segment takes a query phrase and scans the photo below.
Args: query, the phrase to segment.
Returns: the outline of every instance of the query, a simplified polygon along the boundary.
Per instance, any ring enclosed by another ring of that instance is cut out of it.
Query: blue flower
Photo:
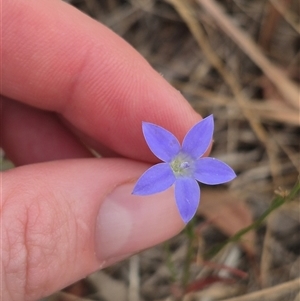
[[[230,181],[236,177],[235,172],[226,164],[221,161],[214,158],[202,157],[208,148],[212,140],[214,126],[213,115],[210,115],[192,127],[186,135],[181,146],[176,137],[171,133],[165,129],[157,125],[143,121],[142,128],[145,139],[150,149],[156,157],[164,162],[155,165],[148,169],[139,179],[134,187],[133,194],[138,195],[148,195],[161,192],[169,188],[175,183],[175,200],[181,217],[185,223],[188,223],[195,214],[200,201],[200,188],[197,181],[206,184],[212,185],[221,184]]]

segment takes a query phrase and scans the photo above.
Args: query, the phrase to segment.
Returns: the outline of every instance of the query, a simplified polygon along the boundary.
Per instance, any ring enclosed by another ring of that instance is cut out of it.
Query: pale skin
[[[160,125],[169,130],[181,140],[189,129],[202,118],[192,109],[180,93],[169,85],[131,46],[107,28],[67,4],[57,0],[9,0],[2,3],[2,87],[1,146],[17,167],[2,173],[1,216],[1,291],[3,300],[35,300],[48,295],[86,276],[92,272],[121,260],[141,250],[157,244],[177,234],[184,226],[176,207],[172,188],[163,193],[145,197],[131,196],[134,183],[155,159],[144,141],[141,130],[142,121],[149,121]],[[94,158],[85,145],[89,145],[106,158]]]

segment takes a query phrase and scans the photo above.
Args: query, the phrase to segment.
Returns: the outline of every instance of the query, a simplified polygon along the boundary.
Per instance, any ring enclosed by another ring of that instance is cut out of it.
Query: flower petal
[[[196,180],[202,183],[212,185],[220,184],[228,182],[232,180],[236,177],[236,175],[232,168],[223,162],[214,158],[201,158],[195,162],[195,167],[194,176]]]
[[[197,159],[201,157],[205,152],[208,148],[211,142],[214,128],[214,124],[213,115],[210,115],[192,127],[186,135],[183,141],[182,150],[184,153],[189,154],[192,158]]]
[[[195,214],[199,204],[200,200],[200,189],[198,183],[194,179],[190,178],[182,177],[176,178],[175,187],[175,196],[177,207],[182,218],[185,223],[189,222]]]
[[[138,180],[133,190],[132,194],[139,195],[148,195],[161,192],[165,190],[171,186],[175,181],[175,177],[168,163],[160,163],[153,166],[146,171]]]
[[[167,162],[171,162],[174,156],[177,155],[180,149],[180,145],[176,137],[171,133],[165,129],[157,125],[147,122],[143,122],[142,127],[144,136],[147,143],[149,147],[156,157],[157,157],[163,161]]]

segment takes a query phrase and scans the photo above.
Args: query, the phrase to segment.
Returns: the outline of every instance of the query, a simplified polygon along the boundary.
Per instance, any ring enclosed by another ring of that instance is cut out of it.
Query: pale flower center
[[[180,153],[171,161],[170,165],[173,172],[176,177],[183,176],[191,176],[193,173],[194,167],[194,163],[192,159],[188,156],[186,154]]]

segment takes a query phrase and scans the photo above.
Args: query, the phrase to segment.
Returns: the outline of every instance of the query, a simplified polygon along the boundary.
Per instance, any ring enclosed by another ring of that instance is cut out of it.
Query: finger
[[[2,174],[3,186],[1,215],[2,233],[2,256],[4,300],[36,300],[66,286],[96,270],[111,264],[136,252],[168,239],[182,229],[183,225],[175,205],[172,188],[160,194],[140,198],[131,194],[135,180],[148,166],[125,159],[75,159],[43,163],[20,167],[6,172]]]
[[[91,153],[75,137],[67,128],[63,126],[59,119],[52,113],[39,110],[10,100],[3,97],[1,102],[2,106],[2,133],[1,146],[4,148],[7,155],[16,165],[20,165],[40,162],[70,158],[77,158],[92,157]]]
[[[3,3],[3,13],[2,22],[5,26],[2,38],[2,57],[3,65],[2,90],[4,95],[42,109],[59,112],[73,125],[96,141],[104,143],[107,147],[124,156],[147,161],[152,158],[142,136],[141,121],[149,121],[159,124],[172,132],[181,140],[189,128],[201,118],[195,113],[179,92],[173,88],[157,73],[149,65],[131,46],[104,26],[86,16],[62,1],[9,0]]]

